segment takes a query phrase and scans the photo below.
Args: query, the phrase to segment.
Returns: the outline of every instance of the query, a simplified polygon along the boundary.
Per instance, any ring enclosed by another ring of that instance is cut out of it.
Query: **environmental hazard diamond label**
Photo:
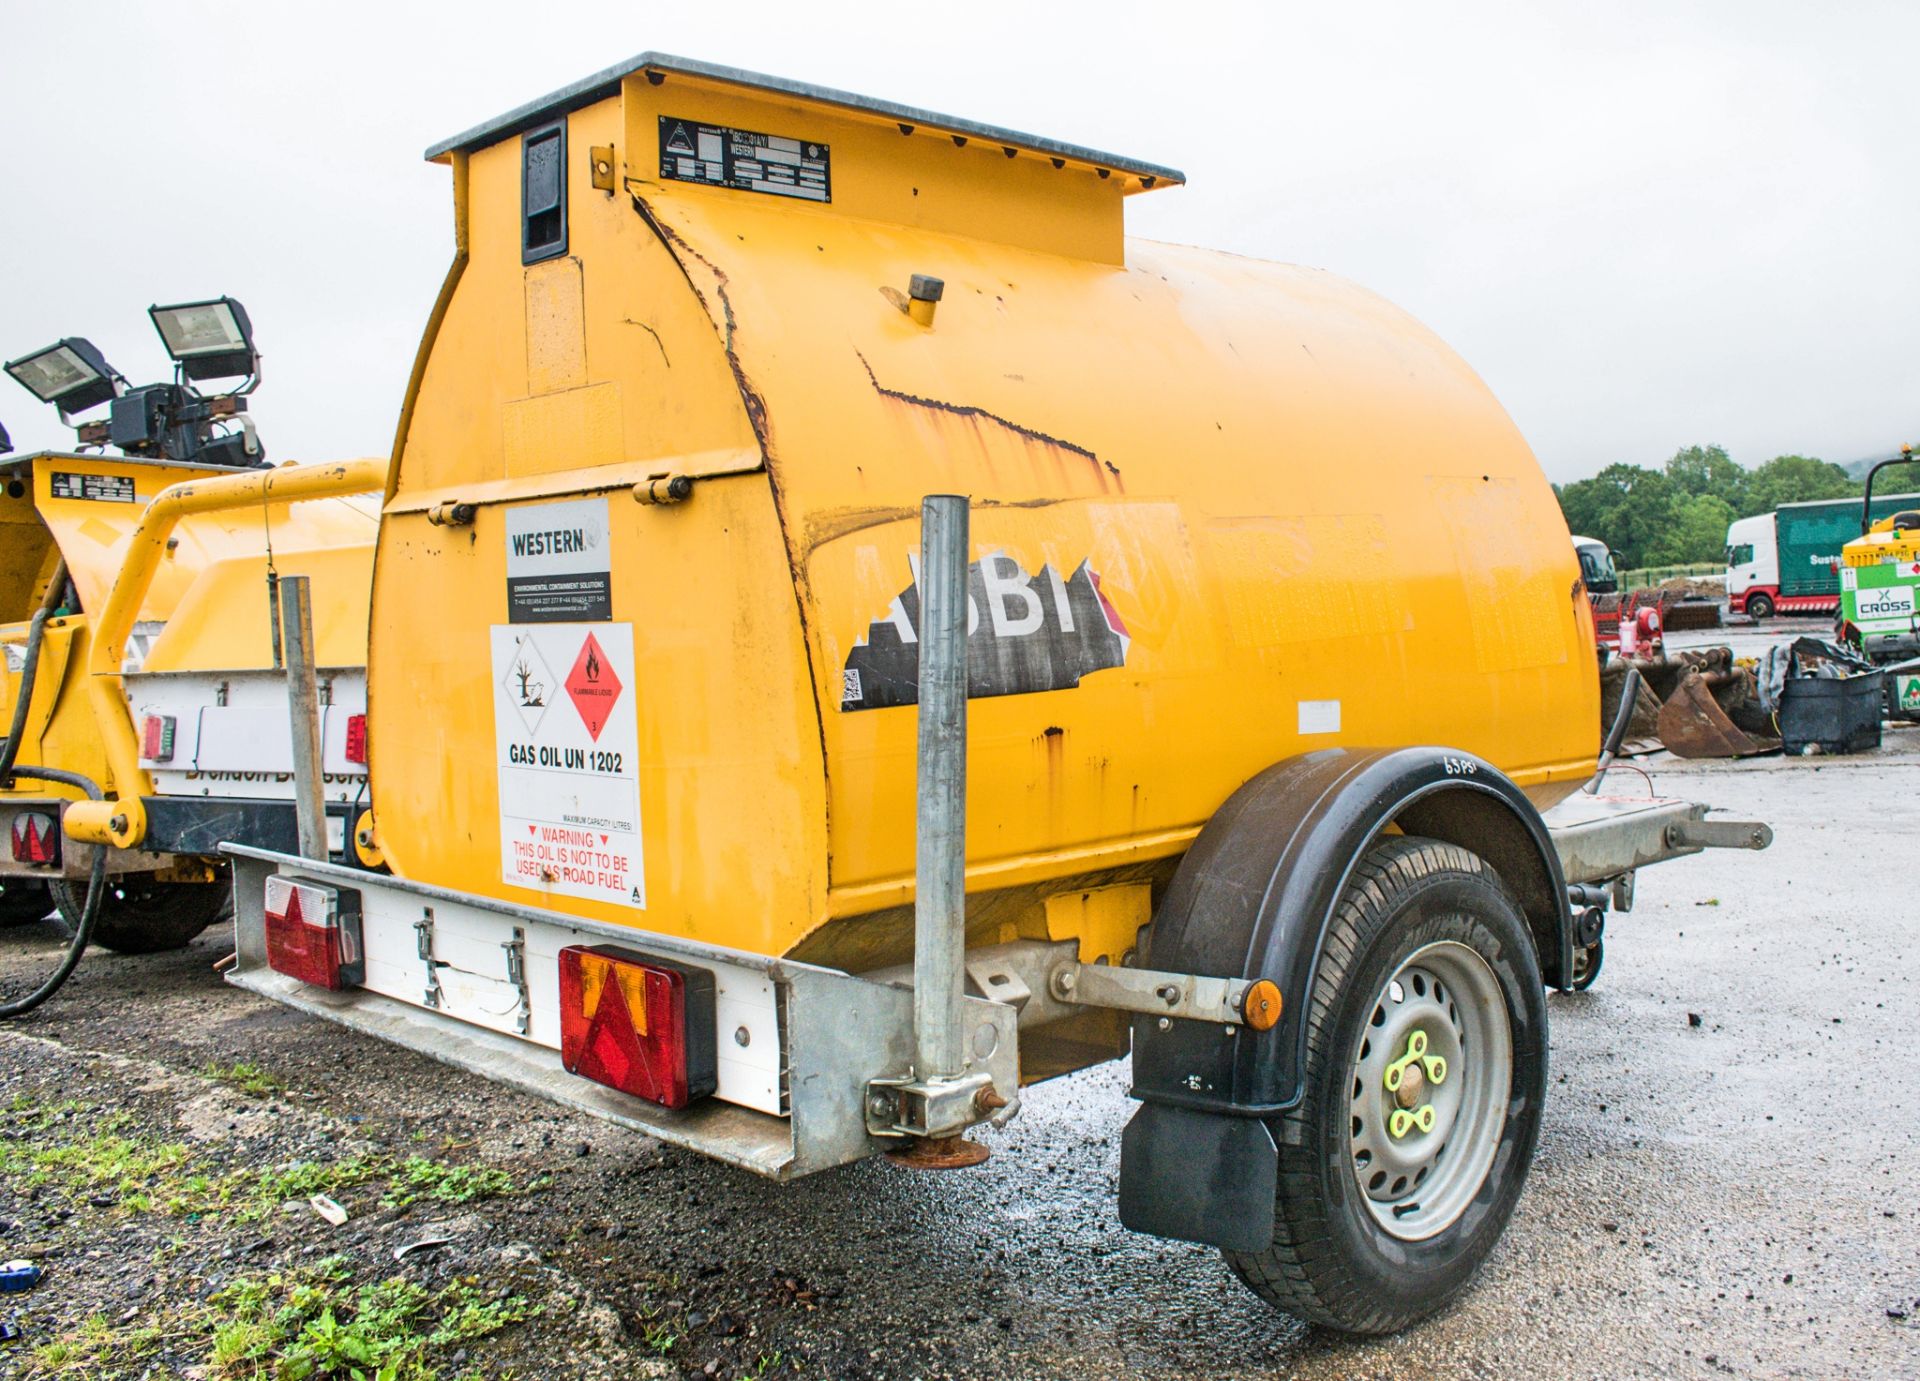
[[[530,636],[516,636],[514,652],[500,686],[529,734],[536,732],[545,714],[555,678]]]
[[[596,743],[619,698],[624,685],[607,661],[594,634],[589,631],[580,649],[565,686],[590,736]]]
[[[638,784],[638,727],[632,687],[635,681],[631,624],[538,622],[497,626],[491,629],[502,875],[507,883],[539,893],[565,895],[635,907],[646,906]],[[564,682],[558,683],[552,667],[571,667]]]

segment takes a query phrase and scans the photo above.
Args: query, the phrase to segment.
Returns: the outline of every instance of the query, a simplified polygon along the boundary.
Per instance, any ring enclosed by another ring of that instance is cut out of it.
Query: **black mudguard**
[[[1141,964],[1162,971],[1273,980],[1283,993],[1281,1021],[1266,1033],[1239,1028],[1229,1037],[1211,1023],[1134,1019],[1132,1095],[1142,1101],[1122,1144],[1120,1216],[1128,1228],[1245,1251],[1260,1250],[1270,1241],[1275,1124],[1260,1137],[1207,1126],[1215,1119],[1272,1119],[1299,1103],[1305,1058],[1307,1001],[1328,924],[1358,860],[1389,823],[1408,833],[1457,843],[1483,856],[1499,873],[1530,920],[1547,980],[1564,987],[1572,972],[1572,917],[1557,856],[1539,813],[1518,786],[1492,765],[1467,752],[1426,747],[1382,750],[1331,748],[1282,762],[1250,780],[1214,815],[1184,859],[1155,916]],[[1248,1222],[1250,1204],[1266,1205]]]

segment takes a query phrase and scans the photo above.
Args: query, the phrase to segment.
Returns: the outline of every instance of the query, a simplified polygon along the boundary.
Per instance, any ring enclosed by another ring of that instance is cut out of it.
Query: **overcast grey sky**
[[[425,145],[639,51],[658,49],[912,103],[1184,168],[1190,185],[1131,200],[1130,232],[1326,268],[1382,293],[1439,331],[1489,381],[1557,481],[1621,460],[1656,464],[1682,444],[1720,442],[1747,465],[1790,450],[1846,461],[1920,438],[1920,102],[1909,73],[1920,44],[1920,3],[1441,3],[1437,0],[1261,5],[707,3],[232,4],[169,2],[0,8],[0,354],[9,358],[68,334],[88,335],[136,383],[163,376],[165,359],[143,313],[147,304],[228,292],[246,302],[268,359],[254,414],[278,459],[386,452],[416,342],[451,252],[449,174],[420,160]],[[70,441],[52,411],[0,378],[0,416],[21,451]]]

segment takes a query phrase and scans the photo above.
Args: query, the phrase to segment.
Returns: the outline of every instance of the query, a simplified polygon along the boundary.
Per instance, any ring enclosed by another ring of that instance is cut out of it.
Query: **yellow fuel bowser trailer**
[[[357,869],[260,849],[234,849],[238,985],[781,1180],[885,1151],[907,1166],[965,1165],[985,1154],[963,1131],[1015,1116],[1028,1084],[1131,1052],[1138,1108],[1124,1138],[1119,1216],[1131,1228],[1218,1245],[1256,1293],[1306,1317],[1356,1331],[1397,1328],[1453,1296],[1495,1242],[1522,1186],[1546,1094],[1546,986],[1571,987],[1636,867],[1712,844],[1765,845],[1765,826],[1729,826],[1678,800],[1552,808],[1596,773],[1591,622],[1569,538],[1534,456],[1481,380],[1428,330],[1332,274],[1124,237],[1126,198],[1180,185],[1174,169],[846,93],[648,53],[430,150],[451,172],[457,247],[407,398],[379,529],[368,653],[373,814]],[[68,827],[105,831],[109,804],[76,806]]]
[[[271,586],[282,576],[305,576],[319,600],[314,653],[322,674],[326,796],[343,840],[354,799],[365,795],[365,754],[351,751],[350,721],[363,716],[366,613],[382,460],[319,468],[328,490],[325,501],[302,505],[292,477],[314,475],[304,468],[243,469],[132,456],[48,452],[0,461],[0,732],[13,737],[0,778],[0,919],[13,923],[40,919],[56,904],[71,926],[78,924],[95,845],[61,845],[61,817],[84,789],[27,775],[35,767],[75,773],[128,800],[153,822],[134,847],[111,847],[92,940],[123,952],[144,952],[184,945],[220,915],[230,894],[217,845],[230,839],[293,847],[294,780],[286,680],[277,643]],[[91,630],[118,595],[123,633],[111,647],[96,647]],[[336,498],[345,473],[374,493]]]

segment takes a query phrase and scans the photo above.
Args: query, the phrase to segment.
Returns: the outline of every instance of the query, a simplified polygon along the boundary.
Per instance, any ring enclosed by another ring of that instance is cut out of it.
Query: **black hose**
[[[31,618],[18,693],[6,739],[0,742],[0,783],[4,783],[13,774],[13,766],[18,754],[36,680],[46,622],[60,606],[68,578],[66,562],[62,559],[57,562],[40,606]]]
[[[18,693],[7,735],[0,743],[0,783],[14,775],[13,766],[18,754],[36,678],[40,653],[48,611],[43,607],[32,616]]]
[[[77,787],[97,802],[104,795],[96,783],[82,774],[52,768],[15,766],[34,689],[46,621],[58,607],[67,581],[66,565],[62,560],[57,566],[41,606],[32,617],[17,698],[7,736],[0,744],[0,784],[17,777]],[[72,941],[60,965],[46,982],[25,997],[0,1004],[0,1021],[26,1014],[47,1000],[67,981],[85,951],[106,893],[109,846],[96,845],[86,897]]]
[[[1595,774],[1584,786],[1586,794],[1595,794],[1624,740],[1635,705],[1642,678],[1638,668],[1629,666],[1622,680],[1620,705],[1603,743]]]
[[[86,949],[107,889],[107,864],[110,847],[102,844],[95,846],[86,899],[70,945],[61,963],[49,978],[36,989],[22,998],[0,1004],[0,1020],[7,1020],[30,1012],[51,997],[69,978]],[[46,767],[13,767],[11,771],[14,776],[72,786],[84,790],[92,801],[103,800],[103,793],[96,783],[81,774]]]

